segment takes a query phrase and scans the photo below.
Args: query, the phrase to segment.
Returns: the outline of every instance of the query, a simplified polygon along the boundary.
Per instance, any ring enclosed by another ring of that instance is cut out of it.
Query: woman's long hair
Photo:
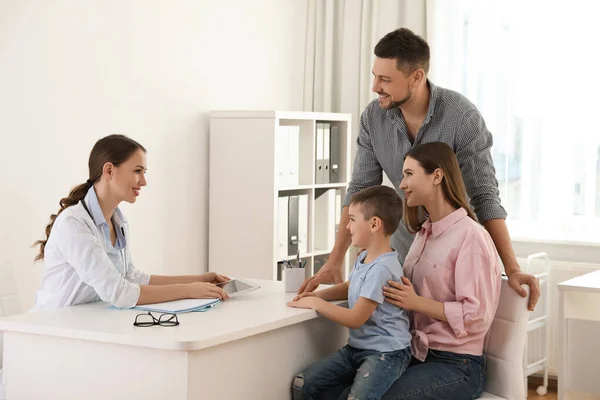
[[[428,175],[432,174],[436,169],[440,169],[443,173],[441,185],[445,199],[451,205],[457,209],[463,207],[467,212],[469,217],[476,221],[477,220],[467,200],[466,192],[464,183],[456,155],[451,147],[442,142],[431,142],[417,146],[409,151],[404,158],[409,157],[418,162]],[[404,207],[405,224],[409,232],[414,233],[419,231],[423,223],[428,216],[427,210],[422,206],[409,207],[405,200]]]
[[[67,208],[76,204],[84,198],[89,190],[93,185],[102,176],[104,165],[108,162],[112,163],[114,166],[118,166],[127,160],[138,150],[146,151],[146,149],[139,143],[123,135],[109,135],[97,141],[91,151],[88,162],[89,176],[87,181],[73,188],[67,197],[63,198],[59,201],[60,208],[57,213],[50,216],[50,221],[45,229],[46,239],[42,239],[35,242],[33,246],[40,246],[40,253],[35,257],[35,261],[44,260],[44,251],[54,223],[59,214]]]

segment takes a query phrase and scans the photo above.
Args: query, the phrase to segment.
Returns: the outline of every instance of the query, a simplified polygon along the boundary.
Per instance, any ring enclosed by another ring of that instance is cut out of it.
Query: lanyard
[[[124,248],[120,250],[119,251],[121,255],[121,258],[123,262],[123,275],[121,276],[126,277],[127,275],[127,266],[125,254],[125,248]],[[84,200],[82,198],[81,203],[83,207],[90,217],[94,223],[95,225],[95,220],[87,206]],[[123,235],[125,238],[125,234],[124,229],[121,225],[121,231]]]

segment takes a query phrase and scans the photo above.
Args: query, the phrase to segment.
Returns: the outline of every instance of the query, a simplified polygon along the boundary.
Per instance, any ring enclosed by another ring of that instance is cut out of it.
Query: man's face
[[[372,72],[374,76],[372,91],[379,95],[379,104],[382,109],[390,109],[398,107],[410,100],[412,93],[411,79],[414,79],[413,74],[406,75],[405,72],[398,69],[396,59],[389,59],[376,57]]]

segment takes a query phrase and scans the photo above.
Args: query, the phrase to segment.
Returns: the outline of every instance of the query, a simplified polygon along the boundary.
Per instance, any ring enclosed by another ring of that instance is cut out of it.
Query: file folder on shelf
[[[336,189],[335,192],[335,210],[334,215],[335,215],[334,219],[335,223],[335,231],[336,235],[339,230],[340,226],[342,207],[342,190],[340,189]]]
[[[323,138],[324,134],[324,123],[317,123],[316,139],[316,149],[315,172],[315,180],[316,184],[320,184],[324,183],[324,147],[323,149],[324,142]]]
[[[327,261],[329,257],[329,253],[324,255],[316,256],[314,258],[314,262],[313,275],[317,273]]]
[[[287,126],[288,130],[288,148],[287,152],[288,160],[288,176],[286,182],[287,185],[292,186],[299,184],[299,170],[300,148],[300,137],[299,139],[300,131],[300,126]]]
[[[278,260],[285,260],[288,256],[288,208],[289,198],[286,196],[278,198],[278,236],[277,234],[278,251],[277,249]]]
[[[288,255],[292,254],[296,254],[298,250],[299,238],[299,234],[298,230],[299,226],[299,196],[289,196],[288,211],[288,232],[287,251]]]
[[[276,133],[275,141],[276,157],[276,164],[277,168],[276,175],[276,184],[279,186],[286,186],[287,184],[289,174],[288,167],[288,157],[289,139],[288,130],[286,126],[278,126]]]
[[[330,166],[329,171],[329,183],[337,183],[341,182],[340,175],[340,151],[341,147],[340,136],[340,131],[338,126],[332,125],[330,129],[330,145],[329,162]]]
[[[277,129],[275,142],[276,154],[276,163],[277,169],[276,174],[276,178],[278,186],[293,186],[299,184],[299,180],[300,138],[300,126],[279,126]]]
[[[299,195],[298,208],[298,241],[299,239],[298,249],[301,254],[306,254],[308,251],[308,195],[307,194],[303,195]]]
[[[323,126],[323,174],[322,183],[326,184],[330,182],[330,127],[330,123],[324,123]]]
[[[329,189],[321,193],[317,192],[314,204],[315,210],[315,216],[314,221],[315,225],[314,232],[314,246],[315,250],[331,251],[335,241],[335,189]]]

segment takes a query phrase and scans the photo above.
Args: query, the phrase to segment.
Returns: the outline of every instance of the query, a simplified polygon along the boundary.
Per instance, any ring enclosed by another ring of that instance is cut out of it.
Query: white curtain
[[[307,36],[305,54],[305,80],[303,102],[304,111],[333,112],[352,113],[352,158],[355,152],[355,142],[360,114],[371,100],[375,98],[371,90],[372,76],[371,71],[374,59],[374,48],[378,41],[386,34],[400,27],[406,27],[426,38],[427,16],[427,0],[308,0]]]

